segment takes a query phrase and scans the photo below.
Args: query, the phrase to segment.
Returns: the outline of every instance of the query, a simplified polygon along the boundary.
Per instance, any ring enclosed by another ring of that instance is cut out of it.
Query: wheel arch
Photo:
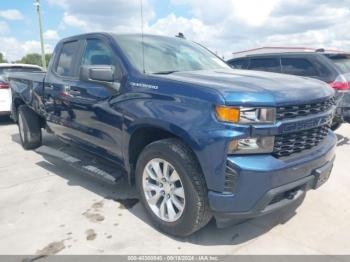
[[[11,117],[16,124],[18,121],[18,109],[20,105],[25,105],[25,103],[22,98],[18,97],[17,97],[13,99],[11,107]]]
[[[167,128],[163,125],[156,125],[149,124],[145,125],[139,125],[134,127],[131,132],[124,152],[125,164],[126,168],[128,172],[128,179],[130,184],[134,184],[136,162],[140,154],[145,147],[151,143],[157,141],[164,139],[171,138],[175,138],[179,140],[190,149],[196,159],[201,167],[196,151],[198,147],[198,143],[193,138],[189,136],[187,132],[181,128],[172,124],[167,126],[172,128]]]

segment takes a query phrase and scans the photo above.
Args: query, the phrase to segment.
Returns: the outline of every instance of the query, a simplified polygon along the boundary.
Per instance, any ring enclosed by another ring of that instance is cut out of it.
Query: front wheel
[[[187,236],[198,230],[207,224],[212,216],[209,207],[207,196],[207,189],[205,181],[197,160],[190,149],[180,141],[176,139],[165,139],[149,144],[142,152],[137,162],[136,173],[136,186],[145,209],[155,226],[166,233],[177,236]]]

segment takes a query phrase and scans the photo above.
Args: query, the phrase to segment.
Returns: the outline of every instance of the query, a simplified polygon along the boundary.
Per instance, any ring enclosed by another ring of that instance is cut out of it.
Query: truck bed
[[[15,104],[17,100],[22,101],[35,111],[41,115],[40,105],[42,104],[40,99],[43,95],[44,89],[44,80],[47,72],[19,72],[17,73],[10,73],[8,76],[9,84],[11,88],[12,92],[12,100]]]

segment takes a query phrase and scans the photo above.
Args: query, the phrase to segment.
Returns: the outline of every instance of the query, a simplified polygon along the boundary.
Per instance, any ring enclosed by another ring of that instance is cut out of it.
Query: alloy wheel
[[[166,222],[176,222],[181,216],[185,207],[185,194],[183,184],[180,177],[174,167],[164,159],[156,158],[148,162],[145,167],[143,173],[142,185],[147,203],[150,208],[157,217]]]

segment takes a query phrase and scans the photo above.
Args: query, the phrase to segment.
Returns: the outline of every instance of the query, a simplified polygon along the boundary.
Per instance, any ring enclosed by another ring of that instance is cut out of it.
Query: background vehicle
[[[350,54],[343,52],[333,50],[294,48],[260,48],[236,53],[234,58],[227,61],[230,66],[236,69],[244,69],[264,71],[289,74],[314,78],[321,80],[327,83],[335,89],[337,93],[337,100],[338,108],[332,126],[333,130],[339,127],[344,120],[350,123]]]
[[[9,115],[10,115],[11,109],[11,91],[8,84],[7,78],[7,74],[11,72],[25,72],[38,71],[42,71],[42,68],[38,66],[34,65],[20,64],[16,64],[0,63],[0,116]]]
[[[328,128],[334,112],[334,91],[321,81],[279,74],[248,71],[237,72],[203,47],[183,39],[148,35],[120,35],[101,33],[91,33],[64,39],[57,44],[47,73],[12,73],[9,78],[13,93],[12,117],[17,121],[22,144],[26,150],[41,146],[41,129],[45,128],[63,139],[112,161],[124,171],[131,184],[135,183],[145,209],[156,227],[167,233],[180,236],[188,235],[205,226],[214,214],[218,226],[229,225],[235,220],[263,215],[289,205],[301,202],[307,190],[317,188],[328,179],[333,165],[336,137]]]

